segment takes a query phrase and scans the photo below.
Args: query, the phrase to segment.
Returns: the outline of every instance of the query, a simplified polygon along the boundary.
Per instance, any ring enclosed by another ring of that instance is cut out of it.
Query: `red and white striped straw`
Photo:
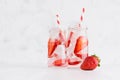
[[[82,22],[84,18],[85,8],[82,8],[82,13],[80,17],[80,22]]]
[[[60,30],[59,36],[62,42],[63,41],[64,42],[65,41],[65,37],[62,31]],[[56,21],[58,25],[58,27],[60,27],[61,23],[59,15],[57,13],[56,18],[57,18]]]
[[[58,13],[56,16],[57,20],[57,24],[60,25],[60,19]]]

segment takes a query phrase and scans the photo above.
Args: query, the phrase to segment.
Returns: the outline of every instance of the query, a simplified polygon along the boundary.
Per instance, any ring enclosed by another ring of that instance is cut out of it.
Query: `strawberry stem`
[[[100,67],[100,64],[98,64],[98,67]]]
[[[97,59],[99,63],[98,66],[99,67],[100,67],[100,63],[101,59],[97,56],[96,55],[95,53],[94,55],[91,56],[93,56]]]

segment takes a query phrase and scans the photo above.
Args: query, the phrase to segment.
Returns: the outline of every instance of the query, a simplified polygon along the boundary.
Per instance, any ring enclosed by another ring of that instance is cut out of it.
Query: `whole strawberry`
[[[92,55],[87,57],[86,58],[83,62],[80,67],[82,70],[93,70],[98,66],[100,66],[99,62],[100,64],[100,60],[96,55]]]

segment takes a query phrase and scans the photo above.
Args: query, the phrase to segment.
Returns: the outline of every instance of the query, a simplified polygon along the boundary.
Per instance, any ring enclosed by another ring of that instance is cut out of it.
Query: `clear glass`
[[[48,42],[48,66],[69,66],[67,67],[72,66],[80,66],[80,64],[88,55],[88,44],[87,31],[87,27],[83,26],[80,26],[80,24],[76,24],[74,25],[70,25],[67,30],[62,30],[58,27],[53,27],[55,28],[50,29],[49,36],[50,34]]]
[[[67,54],[68,64],[70,66],[79,66],[82,61],[88,56],[88,44],[87,31],[87,27],[81,26],[79,25],[81,24],[74,24],[76,25],[71,25],[68,29],[68,35],[67,40],[66,44],[67,42],[66,50]]]
[[[65,37],[64,30],[63,32],[60,28],[56,27],[53,27],[55,28],[51,28],[49,34],[50,36],[48,42],[48,66],[66,66],[67,61],[66,60],[65,45]]]

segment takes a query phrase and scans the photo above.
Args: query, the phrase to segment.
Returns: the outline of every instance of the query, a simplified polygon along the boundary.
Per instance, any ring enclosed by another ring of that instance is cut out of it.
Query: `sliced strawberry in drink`
[[[76,56],[82,59],[82,53],[77,54],[79,53],[75,53]]]
[[[57,46],[58,45],[62,43],[58,40],[53,41],[50,39],[49,38],[48,45],[48,56],[49,58],[52,57],[52,54]]]
[[[50,58],[52,54],[56,47],[56,46],[55,42],[52,42],[51,39],[49,39],[48,44],[48,57]]]
[[[63,59],[58,59],[54,61],[53,64],[53,65],[57,66],[61,66],[65,64],[65,60]]]
[[[56,46],[61,44],[61,41],[57,39],[55,41]]]
[[[81,61],[76,58],[71,58],[73,59],[68,59],[68,64],[71,65],[76,65],[80,63]]]
[[[88,55],[88,53],[84,53],[80,52],[79,53],[75,53],[76,56],[82,59],[86,58]]]
[[[77,39],[74,51],[75,54],[79,52],[81,50],[85,48],[88,44],[88,39],[86,37],[82,36],[79,36],[81,37],[77,37],[79,38]]]

